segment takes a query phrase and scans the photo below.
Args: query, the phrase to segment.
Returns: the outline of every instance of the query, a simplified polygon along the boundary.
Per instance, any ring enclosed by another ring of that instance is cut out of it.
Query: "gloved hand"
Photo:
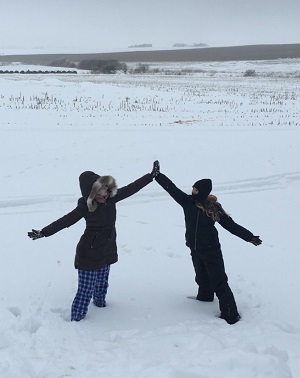
[[[35,240],[41,238],[45,236],[42,232],[43,231],[37,230],[32,229],[32,232],[28,232],[28,237],[29,237],[33,240]]]
[[[249,242],[256,246],[260,245],[261,243],[262,245],[262,241],[259,236],[253,236],[251,240]]]
[[[153,178],[157,177],[160,173],[160,165],[158,160],[156,160],[153,164],[153,169],[151,173],[151,174]]]

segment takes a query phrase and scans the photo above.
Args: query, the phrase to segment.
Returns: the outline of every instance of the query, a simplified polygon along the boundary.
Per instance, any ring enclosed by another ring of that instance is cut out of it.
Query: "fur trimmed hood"
[[[90,212],[94,212],[97,208],[97,204],[94,200],[98,191],[105,186],[110,190],[110,197],[114,197],[117,193],[117,185],[115,179],[111,176],[100,176],[95,173],[91,171],[85,171],[79,176],[79,180],[81,192],[83,196],[87,203],[88,209]]]

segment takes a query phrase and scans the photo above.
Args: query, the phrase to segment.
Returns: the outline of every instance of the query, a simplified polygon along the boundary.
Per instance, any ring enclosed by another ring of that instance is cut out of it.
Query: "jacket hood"
[[[85,200],[86,200],[89,211],[92,212],[96,210],[97,206],[95,199],[97,193],[102,187],[106,186],[110,191],[110,197],[114,197],[117,193],[117,185],[115,179],[111,176],[101,176],[91,171],[84,171],[79,177],[79,182],[82,195]]]

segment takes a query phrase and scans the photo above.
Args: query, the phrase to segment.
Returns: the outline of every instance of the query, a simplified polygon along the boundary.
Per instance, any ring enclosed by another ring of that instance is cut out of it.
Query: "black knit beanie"
[[[209,179],[202,179],[200,180],[199,180],[192,186],[195,187],[198,191],[199,189],[199,193],[196,195],[193,194],[193,198],[197,201],[203,201],[207,198],[210,193],[212,189],[212,181]]]

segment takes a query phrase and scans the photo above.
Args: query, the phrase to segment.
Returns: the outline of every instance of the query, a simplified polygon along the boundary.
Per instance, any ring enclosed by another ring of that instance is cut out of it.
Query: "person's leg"
[[[93,295],[93,303],[98,307],[105,307],[106,305],[106,297],[108,286],[108,280],[110,268],[110,265],[106,265],[106,266],[96,271],[97,272],[94,290]]]
[[[212,290],[210,282],[210,278],[200,255],[197,251],[192,251],[191,255],[194,268],[195,272],[195,280],[198,285],[198,293],[196,299],[200,301],[212,302],[214,298],[214,291]]]
[[[221,318],[227,321],[227,323],[232,324],[236,323],[240,318],[237,308],[234,296],[228,284],[228,278],[226,274],[221,250],[222,249],[218,248],[214,250],[208,251],[202,254],[204,264],[209,276],[212,289],[213,289],[217,296],[219,301],[219,306],[221,314]]]
[[[78,289],[76,295],[72,304],[71,313],[71,321],[80,321],[86,316],[88,309],[89,304],[93,294],[96,278],[96,271],[88,271],[78,270]]]

